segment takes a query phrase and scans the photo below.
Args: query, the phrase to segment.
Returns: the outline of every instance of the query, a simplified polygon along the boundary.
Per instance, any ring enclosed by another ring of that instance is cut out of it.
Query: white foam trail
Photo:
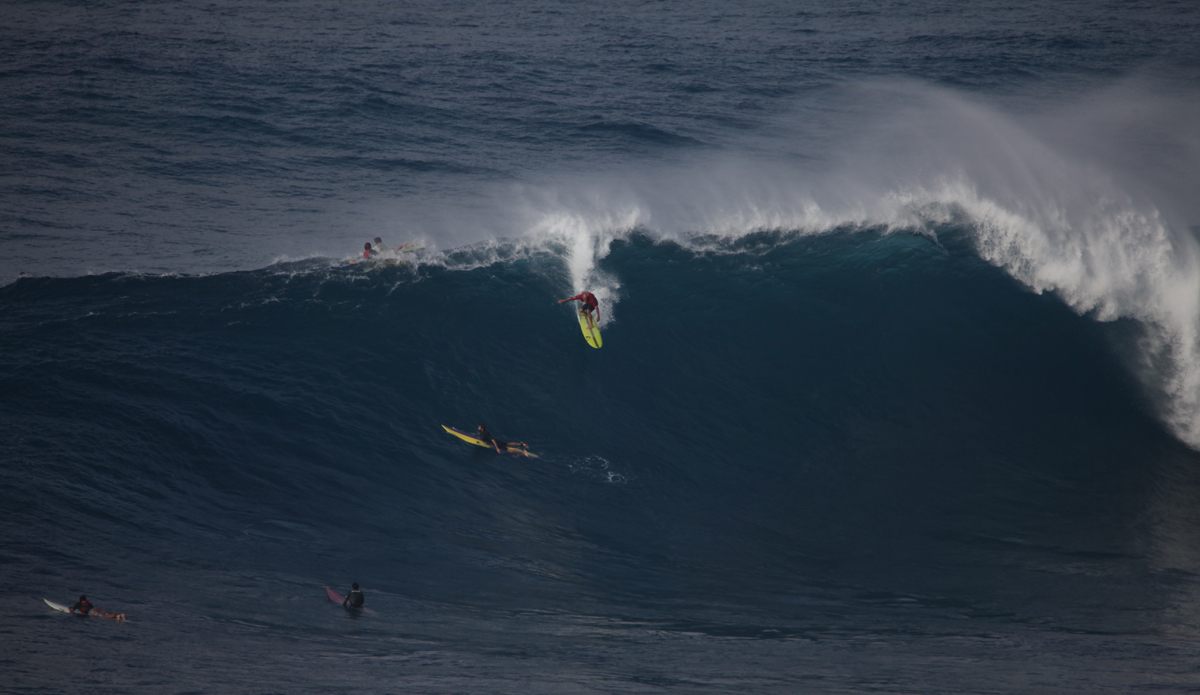
[[[560,245],[566,249],[565,257],[574,295],[586,290],[596,295],[601,307],[601,326],[613,321],[614,309],[620,298],[620,282],[615,276],[600,269],[597,265],[607,254],[613,240],[635,228],[646,225],[650,221],[641,208],[630,200],[593,192],[582,199],[570,197],[564,200],[559,192],[548,189],[529,189],[523,192],[523,213],[529,221],[525,239],[540,245]]]

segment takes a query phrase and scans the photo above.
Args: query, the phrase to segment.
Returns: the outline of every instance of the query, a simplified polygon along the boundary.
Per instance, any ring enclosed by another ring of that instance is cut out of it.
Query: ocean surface
[[[1200,8],[1195,2],[516,2],[12,2],[0,6],[0,693],[142,694],[1180,693],[1200,691]],[[588,347],[565,298],[588,289],[599,296],[604,347]],[[525,441],[540,458],[499,455],[446,434],[484,423],[501,439]],[[42,602],[73,603],[81,593],[128,622],[63,615]],[[347,612],[325,596],[361,583],[370,612]],[[405,250],[352,264],[375,237]]]

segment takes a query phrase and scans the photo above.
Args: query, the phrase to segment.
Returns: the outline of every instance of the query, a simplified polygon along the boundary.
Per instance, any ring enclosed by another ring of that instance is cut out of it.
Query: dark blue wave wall
[[[941,245],[922,237],[847,230],[815,238],[770,234],[742,238],[719,254],[697,252],[637,235],[615,243],[601,267],[622,283],[603,349],[586,347],[568,309],[554,301],[571,292],[564,262],[548,250],[475,269],[330,267],[321,261],[204,277],[96,276],[75,279],[24,279],[1,289],[4,483],[0,499],[12,522],[4,553],[9,563],[54,564],[46,548],[87,540],[150,578],[229,562],[308,576],[346,575],[406,594],[503,605],[579,605],[579,602],[646,601],[650,606],[678,598],[769,605],[780,595],[907,594],[1003,602],[1034,585],[1026,555],[1051,548],[1052,560],[1065,564],[1078,554],[1120,554],[1141,543],[1138,522],[1163,470],[1195,459],[1150,416],[1117,356],[1136,337],[1136,326],[1094,323],[979,261],[955,229],[940,230]],[[498,436],[528,441],[541,460],[511,458],[467,446],[439,429],[487,423]],[[1067,605],[1096,579],[1036,576],[1036,592],[1023,593]],[[1151,587],[1125,582],[1125,601],[1150,600]]]

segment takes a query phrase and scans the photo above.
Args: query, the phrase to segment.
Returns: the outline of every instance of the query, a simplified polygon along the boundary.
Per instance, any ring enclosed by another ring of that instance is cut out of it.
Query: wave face
[[[563,245],[484,245],[390,267],[309,260],[254,271],[194,277],[111,274],[72,279],[26,278],[1,289],[6,478],[0,497],[10,521],[5,553],[13,585],[69,590],[85,575],[92,593],[120,594],[140,621],[199,621],[203,656],[247,648],[273,672],[281,666],[268,641],[283,635],[303,654],[328,649],[330,619],[316,602],[321,584],[361,581],[384,617],[372,616],[373,647],[394,655],[464,650],[471,664],[519,672],[528,666],[488,656],[490,640],[540,645],[540,631],[563,631],[570,654],[593,649],[596,639],[630,640],[617,653],[640,653],[651,633],[669,632],[659,658],[682,659],[684,639],[781,638],[760,657],[788,661],[795,643],[819,645],[820,659],[899,629],[896,647],[918,660],[994,648],[1009,656],[1020,651],[1008,640],[1059,640],[1072,668],[1095,658],[1094,634],[1140,635],[1193,634],[1170,594],[1197,568],[1181,530],[1195,529],[1178,484],[1193,490],[1196,456],[1161,426],[1121,359],[1140,334],[1131,322],[1097,322],[1080,316],[1051,294],[1035,294],[978,256],[972,230],[946,225],[930,236],[848,228],[821,235],[773,233],[679,243],[635,233],[612,240],[593,272],[621,280],[602,305],[605,347],[587,347],[570,310],[555,303],[571,288],[572,255]],[[502,457],[446,435],[441,424],[470,429],[481,422],[502,438],[524,440],[540,459]],[[969,684],[971,669],[949,669],[937,682]],[[374,662],[369,683],[396,675]],[[748,657],[741,642],[719,662]],[[455,648],[463,630],[484,635]]]

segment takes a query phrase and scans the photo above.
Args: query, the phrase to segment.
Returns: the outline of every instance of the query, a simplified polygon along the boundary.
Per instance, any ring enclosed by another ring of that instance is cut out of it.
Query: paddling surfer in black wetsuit
[[[69,609],[72,614],[78,610],[81,614],[86,615],[93,609],[93,605],[87,600],[86,595],[81,595],[78,602]]]
[[[516,453],[524,455],[528,455],[528,446],[523,442],[504,442],[495,439],[483,424],[478,425],[478,436],[480,440],[490,445],[499,453]],[[511,446],[515,451],[509,451]]]
[[[342,605],[347,608],[362,608],[365,601],[365,597],[363,593],[359,588],[359,584],[355,582],[356,583],[352,583],[352,588],[345,598]]]

